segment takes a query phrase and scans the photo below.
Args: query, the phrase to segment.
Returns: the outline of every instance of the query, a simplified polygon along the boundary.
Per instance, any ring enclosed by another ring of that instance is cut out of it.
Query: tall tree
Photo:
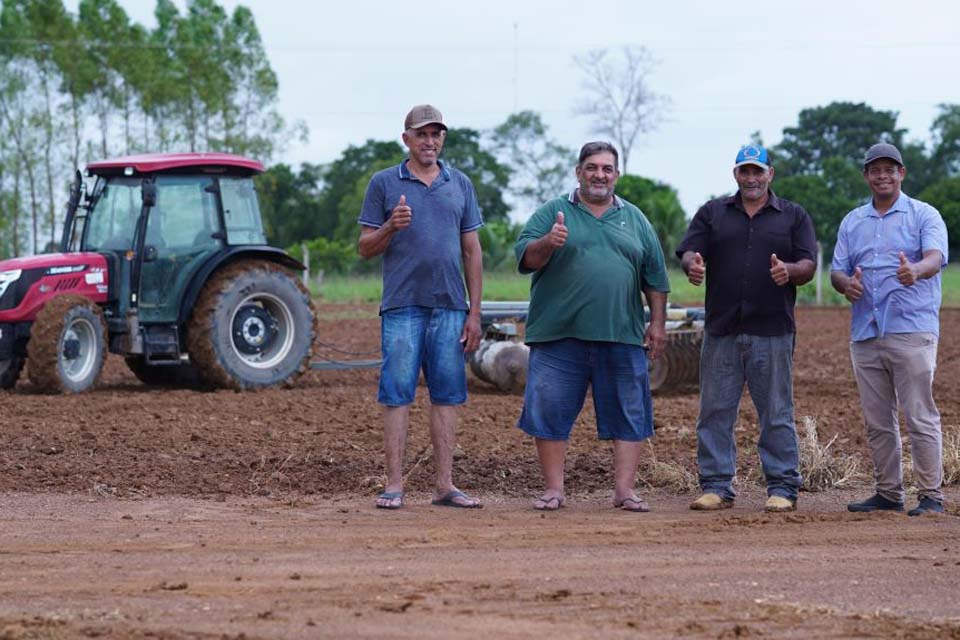
[[[616,61],[607,49],[592,50],[582,55],[574,57],[574,61],[584,74],[582,87],[586,96],[577,103],[573,113],[591,118],[591,131],[609,138],[618,145],[622,161],[621,171],[625,175],[628,171],[630,154],[640,135],[654,130],[660,123],[669,103],[668,97],[656,93],[650,88],[648,78],[654,66],[653,57],[644,46],[626,46],[621,49],[622,59]]]
[[[267,158],[273,155],[277,138],[284,128],[284,122],[274,107],[278,98],[278,81],[266,55],[253,15],[247,7],[237,6],[226,27],[225,39],[227,63],[224,70],[229,80],[223,84],[230,88],[229,99],[223,102],[224,148],[237,153]]]
[[[320,206],[320,186],[322,170],[319,166],[306,163],[300,166],[299,172],[295,172],[290,166],[283,164],[274,165],[255,179],[263,221],[268,240],[276,246],[285,247],[319,235],[318,228],[322,216]]]
[[[777,195],[801,204],[808,212],[813,220],[817,239],[821,243],[825,257],[830,260],[836,239],[836,233],[842,219],[851,209],[865,201],[869,196],[869,191],[864,182],[860,169],[850,161],[832,158],[824,162],[824,169],[821,173],[796,175],[781,178],[777,175],[772,186]]]
[[[954,255],[960,250],[960,176],[952,176],[941,180],[929,186],[919,194],[919,198],[937,208],[940,212],[946,225],[950,252]]]
[[[667,184],[636,175],[622,175],[616,184],[616,191],[620,196],[641,209],[657,233],[661,246],[668,261],[673,261],[673,251],[679,243],[686,229],[686,214],[680,203],[676,190]]]
[[[441,157],[452,166],[465,173],[471,180],[475,188],[479,205],[484,219],[488,221],[507,220],[509,210],[503,199],[503,191],[510,179],[511,169],[497,161],[493,155],[483,149],[480,143],[480,134],[477,130],[466,128],[455,128],[448,131]]]
[[[397,142],[377,141],[370,139],[360,146],[349,146],[337,160],[323,167],[322,174],[322,190],[319,196],[318,216],[313,225],[314,233],[307,237],[322,236],[332,238],[337,228],[342,226],[340,216],[343,211],[341,201],[355,190],[358,182],[377,164],[397,164],[404,156],[403,149]],[[360,213],[358,209],[349,214],[355,222]]]
[[[816,174],[822,172],[825,161],[830,158],[838,158],[858,164],[869,147],[878,142],[888,142],[902,146],[904,130],[896,127],[898,112],[876,110],[863,103],[835,102],[825,106],[804,109],[799,113],[797,126],[784,128],[782,141],[772,148],[776,169],[782,176],[800,174]]]
[[[543,202],[560,194],[573,180],[573,169],[576,157],[574,151],[557,143],[548,136],[548,128],[543,122],[539,113],[531,111],[523,111],[509,115],[505,122],[494,128],[490,134],[491,144],[488,149],[495,154],[499,161],[511,169],[508,191],[521,211],[532,211]]]
[[[109,156],[110,120],[115,111],[118,91],[116,85],[122,80],[110,64],[111,55],[122,45],[123,40],[117,34],[110,5],[114,3],[110,0],[81,0],[78,7],[79,13],[78,26],[83,49],[79,57],[84,58],[90,62],[92,71],[87,79],[88,84],[87,91],[97,122],[97,131],[99,139],[99,156],[105,158]]]
[[[934,146],[933,161],[936,166],[940,167],[950,176],[960,175],[960,104],[940,104],[938,114],[931,127],[931,132]]]
[[[5,0],[0,21],[0,33],[20,44],[14,51],[25,60],[33,63],[33,71],[42,107],[34,112],[33,126],[39,131],[39,154],[41,173],[38,181],[46,201],[46,210],[42,225],[35,224],[33,243],[36,250],[40,245],[39,233],[48,234],[51,242],[55,236],[56,222],[56,195],[61,185],[57,184],[57,170],[62,128],[58,115],[62,98],[58,90],[60,83],[60,72],[57,62],[64,54],[62,43],[69,42],[75,38],[73,23],[60,0]]]

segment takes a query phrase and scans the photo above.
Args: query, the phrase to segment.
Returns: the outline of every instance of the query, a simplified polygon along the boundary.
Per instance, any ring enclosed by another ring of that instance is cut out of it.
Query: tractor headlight
[[[15,282],[21,277],[22,270],[12,270],[8,271],[0,272],[0,297],[1,299],[10,284]]]

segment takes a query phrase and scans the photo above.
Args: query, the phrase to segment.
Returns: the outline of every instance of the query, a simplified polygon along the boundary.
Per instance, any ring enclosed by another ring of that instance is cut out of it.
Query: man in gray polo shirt
[[[477,230],[483,225],[474,189],[468,177],[438,160],[447,132],[441,113],[431,105],[416,105],[406,116],[402,138],[410,154],[402,163],[374,174],[368,186],[359,220],[361,231],[357,250],[364,259],[383,254],[383,292],[380,310],[382,362],[378,400],[384,407],[387,484],[375,503],[379,509],[399,509],[404,503],[402,466],[409,422],[409,407],[413,401],[421,369],[431,398],[430,429],[434,455],[435,481],[434,505],[478,509],[482,503],[457,489],[452,482],[452,465],[455,442],[456,406],[466,402],[466,377],[463,352],[476,350],[481,337],[482,259]],[[464,277],[469,295],[469,307],[464,292]]]

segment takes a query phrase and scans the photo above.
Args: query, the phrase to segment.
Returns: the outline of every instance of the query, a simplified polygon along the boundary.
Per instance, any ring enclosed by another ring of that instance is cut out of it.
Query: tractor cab
[[[233,248],[267,245],[252,177],[264,168],[259,162],[225,154],[159,154],[121,158],[88,164],[88,176],[95,178],[91,191],[82,198],[75,195],[86,191],[82,185],[73,189],[63,241],[63,252],[97,252],[108,259],[109,304],[103,309],[111,330],[113,352],[142,354],[147,364],[180,364],[182,352],[181,327],[189,310],[183,304],[195,296],[204,279],[196,276]]]

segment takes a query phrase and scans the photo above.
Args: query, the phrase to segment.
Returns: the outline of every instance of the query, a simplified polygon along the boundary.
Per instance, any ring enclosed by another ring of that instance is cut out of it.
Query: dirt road
[[[953,505],[947,517],[861,516],[845,512],[844,503],[869,491],[868,485],[802,495],[797,514],[762,515],[763,491],[757,486],[756,419],[748,400],[742,406],[738,438],[742,495],[733,511],[703,515],[686,509],[692,494],[679,491],[695,470],[696,392],[679,392],[655,398],[657,435],[646,449],[640,478],[653,513],[625,514],[608,507],[609,450],[596,440],[589,406],[575,430],[568,466],[569,507],[545,515],[528,509],[540,483],[531,445],[513,426],[521,401],[472,380],[470,406],[463,412],[456,472],[460,486],[479,493],[488,505],[478,512],[428,507],[431,472],[424,421],[428,405],[419,398],[408,451],[408,509],[387,513],[370,508],[383,474],[375,371],[311,373],[296,388],[253,393],[147,390],[113,358],[98,390],[82,396],[37,396],[26,382],[0,399],[0,639],[105,638],[527,637],[804,637],[960,638],[960,511]],[[835,452],[863,456],[867,452],[848,357],[845,309],[802,310],[800,314],[795,384],[797,416],[814,419],[824,443],[836,435]],[[365,306],[325,308],[320,340],[359,353],[377,348],[376,312]],[[960,377],[960,310],[944,311],[936,393],[947,429],[960,426],[960,404],[952,382]],[[951,505],[960,503],[960,487],[947,492]]]
[[[123,500],[77,496],[8,494],[0,498],[3,579],[0,588],[0,638],[300,638],[599,637],[790,638],[837,637],[960,638],[960,520],[954,517],[860,516],[841,511],[850,494],[835,492],[804,497],[799,513],[787,515],[761,514],[762,494],[753,492],[724,514],[698,514],[687,510],[685,497],[651,494],[655,511],[645,515],[616,512],[599,496],[583,496],[555,515],[532,512],[525,501],[490,499],[482,512],[426,507],[427,495],[414,496],[406,511],[386,513],[372,510],[368,499],[349,496],[314,500],[228,499],[222,502],[176,498]]]

